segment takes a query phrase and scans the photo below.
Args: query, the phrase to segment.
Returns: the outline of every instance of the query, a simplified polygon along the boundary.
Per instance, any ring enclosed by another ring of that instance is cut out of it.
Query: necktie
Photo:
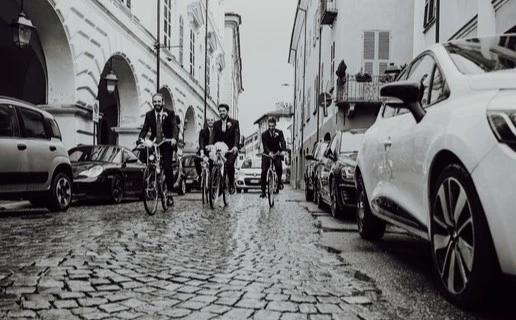
[[[225,132],[226,132],[227,127],[226,126],[226,121],[223,121],[222,124],[222,131]]]
[[[160,114],[158,114],[157,117],[157,127],[156,125],[157,134],[156,138],[158,143],[162,141],[163,137],[162,124],[162,118]]]
[[[213,129],[211,128],[209,128],[209,137],[208,144],[211,145],[213,144],[214,137],[213,136]]]

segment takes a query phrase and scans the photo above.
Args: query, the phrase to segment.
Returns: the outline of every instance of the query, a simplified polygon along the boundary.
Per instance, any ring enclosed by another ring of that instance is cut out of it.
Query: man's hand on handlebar
[[[230,151],[234,154],[236,154],[238,152],[238,148],[237,147],[233,147]]]

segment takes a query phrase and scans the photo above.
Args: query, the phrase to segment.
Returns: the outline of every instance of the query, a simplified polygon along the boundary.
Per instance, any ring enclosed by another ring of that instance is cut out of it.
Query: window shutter
[[[387,68],[388,64],[388,62],[380,62],[379,65],[379,75],[383,75],[385,72]]]
[[[374,60],[375,58],[375,32],[371,31],[368,31],[364,32],[364,59],[367,60]]]
[[[389,32],[383,32],[383,31],[378,33],[379,39],[379,57],[378,55],[379,60],[388,60],[390,59],[389,55],[390,51],[390,36]]]
[[[369,74],[372,75],[373,73],[373,62],[365,62],[364,65],[364,70],[363,70],[364,72]]]

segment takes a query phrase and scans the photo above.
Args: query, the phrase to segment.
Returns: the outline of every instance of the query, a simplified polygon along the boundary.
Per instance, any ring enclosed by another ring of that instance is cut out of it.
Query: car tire
[[[182,178],[181,178],[179,183],[178,194],[180,195],[184,195],[186,192],[186,183],[184,179]]]
[[[52,180],[50,194],[50,199],[48,203],[48,209],[52,212],[65,212],[69,207],[71,203],[72,197],[72,184],[71,180],[69,176],[63,172],[59,172],[55,174]]]
[[[431,199],[430,236],[433,260],[435,269],[445,296],[451,302],[463,308],[472,309],[485,306],[498,282],[500,270],[491,235],[484,211],[473,182],[468,172],[461,166],[457,164],[449,164],[440,174],[435,183],[431,188]],[[463,209],[457,209],[460,204]]]
[[[308,189],[308,184],[306,180],[305,181],[305,200],[308,201],[312,201],[313,199],[313,192],[309,187]]]
[[[114,175],[111,181],[110,195],[110,199],[113,204],[117,204],[121,203],[124,195],[124,185],[122,177],[119,175]]]
[[[236,192],[238,193],[242,193],[242,189],[238,188],[236,188]]]
[[[318,198],[317,190],[318,190],[317,186],[318,184],[316,179],[314,178],[313,192],[312,197],[313,202],[316,204],[318,203],[318,201],[317,196]]]
[[[330,209],[331,215],[335,218],[337,218],[340,214],[340,210],[338,201],[337,196],[337,192],[338,192],[335,180],[335,178],[333,178],[331,183],[330,194]]]
[[[366,240],[374,241],[378,240],[382,238],[385,232],[386,227],[386,223],[377,217],[373,215],[369,203],[362,178],[363,177],[359,177],[359,182],[357,188],[357,224],[359,233],[362,238]]]
[[[247,189],[243,189],[243,190],[244,193],[248,193],[249,190]]]
[[[316,193],[315,198],[316,196],[316,202],[319,209],[324,209],[325,204],[324,203],[321,193],[320,188],[316,188]]]

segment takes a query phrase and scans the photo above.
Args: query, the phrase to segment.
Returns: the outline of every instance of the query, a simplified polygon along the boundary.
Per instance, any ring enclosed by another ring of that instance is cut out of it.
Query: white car
[[[236,189],[238,193],[244,192],[248,192],[248,190],[260,190],[261,188],[260,179],[261,181],[261,157],[252,157],[244,160],[241,165],[238,169],[236,173]],[[282,182],[286,182],[286,177],[287,167],[282,160],[282,166],[283,170],[282,177]]]
[[[373,126],[366,133],[359,154],[355,178],[358,197],[358,225],[360,234],[364,239],[377,240],[384,235],[386,223],[396,225],[430,242],[435,267],[446,298],[464,308],[480,306],[483,299],[489,298],[499,274],[516,276],[516,131],[516,34],[476,39],[462,40],[433,46],[414,59],[398,78],[397,82],[383,86],[381,92],[384,103]]]

